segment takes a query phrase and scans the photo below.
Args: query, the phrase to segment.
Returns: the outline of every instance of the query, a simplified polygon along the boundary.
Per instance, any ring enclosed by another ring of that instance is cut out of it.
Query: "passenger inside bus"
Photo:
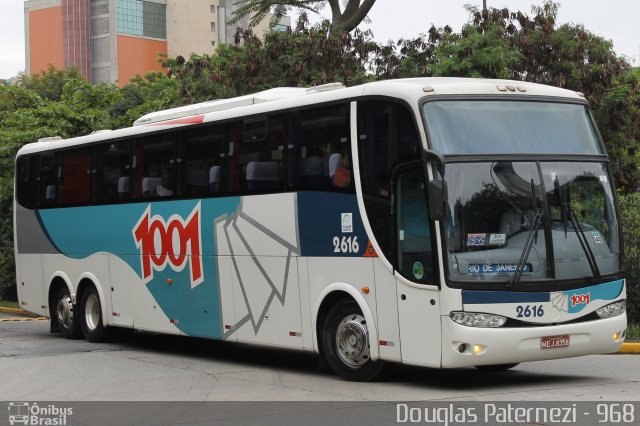
[[[330,157],[329,164],[332,186],[339,188],[348,188],[351,184],[351,175],[348,149],[344,147],[339,154],[334,154]]]
[[[175,186],[174,183],[174,177],[173,168],[164,166],[163,165],[161,175],[161,181],[157,186],[155,190],[157,196],[162,197],[168,197],[173,195]]]

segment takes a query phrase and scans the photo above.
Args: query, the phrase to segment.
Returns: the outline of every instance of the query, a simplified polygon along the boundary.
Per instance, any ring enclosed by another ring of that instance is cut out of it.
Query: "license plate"
[[[569,346],[569,335],[560,335],[556,336],[545,336],[541,338],[541,349],[549,349],[567,347]]]

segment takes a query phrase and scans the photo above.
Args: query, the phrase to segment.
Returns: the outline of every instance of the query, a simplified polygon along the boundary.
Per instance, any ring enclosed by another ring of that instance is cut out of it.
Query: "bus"
[[[456,78],[419,78],[374,82],[347,88],[338,82],[310,88],[277,88],[231,99],[213,101],[147,114],[131,127],[68,139],[48,138],[22,147],[16,158],[14,228],[19,303],[23,309],[50,318],[51,331],[100,343],[117,327],[314,351],[343,379],[359,381],[375,379],[388,362],[439,368],[476,367],[501,371],[522,362],[615,352],[621,347],[626,331],[626,292],[622,264],[622,241],[609,158],[583,94],[526,82]]]

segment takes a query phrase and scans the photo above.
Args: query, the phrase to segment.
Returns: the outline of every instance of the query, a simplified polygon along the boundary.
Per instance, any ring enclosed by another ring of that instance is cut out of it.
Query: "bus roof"
[[[216,121],[231,120],[238,117],[260,115],[276,111],[309,106],[365,96],[387,96],[403,99],[416,107],[420,99],[431,96],[446,95],[519,95],[523,96],[564,98],[586,102],[582,94],[569,90],[533,83],[505,80],[439,77],[429,77],[380,81],[347,88],[338,82],[309,88],[276,88],[253,94],[229,99],[206,102],[150,113],[138,119],[132,127],[115,130],[101,130],[88,135],[67,139],[51,137],[24,146],[19,150],[18,155],[33,153],[109,140],[118,139],[189,125]]]

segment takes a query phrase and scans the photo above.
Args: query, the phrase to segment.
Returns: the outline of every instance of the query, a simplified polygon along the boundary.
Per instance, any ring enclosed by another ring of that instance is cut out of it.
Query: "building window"
[[[215,22],[211,22],[210,25],[211,23],[211,32],[215,32],[216,30],[216,26]]]
[[[216,45],[216,41],[211,41],[211,45],[215,47]]]
[[[216,12],[216,6],[214,5],[210,5],[210,12],[213,14],[217,13]]]
[[[166,39],[166,5],[140,0],[117,0],[116,14],[117,32],[123,34],[149,37],[154,38]]]

